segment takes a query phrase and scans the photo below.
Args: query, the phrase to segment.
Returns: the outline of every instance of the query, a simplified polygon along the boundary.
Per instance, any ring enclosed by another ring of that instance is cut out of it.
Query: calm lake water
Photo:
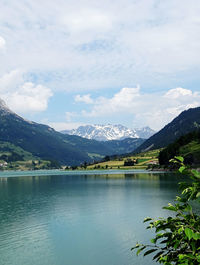
[[[136,257],[135,252],[131,252],[130,248],[137,242],[148,242],[153,235],[151,231],[146,230],[142,220],[148,216],[154,217],[167,216],[168,212],[161,209],[164,205],[173,200],[177,192],[177,184],[180,180],[175,175],[164,173],[151,173],[134,171],[129,173],[117,172],[106,172],[110,174],[83,172],[69,173],[56,171],[47,171],[45,172],[34,172],[0,173],[0,265],[128,265],[133,264],[138,265],[155,264],[150,258]]]

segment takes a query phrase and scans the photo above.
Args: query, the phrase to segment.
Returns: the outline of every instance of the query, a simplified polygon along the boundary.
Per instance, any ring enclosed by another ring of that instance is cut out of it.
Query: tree
[[[135,161],[130,159],[126,159],[124,162],[124,166],[134,166],[135,162]]]
[[[104,162],[110,161],[110,157],[108,155],[106,156],[105,156],[103,160],[106,161]]]
[[[150,218],[145,218],[144,222],[149,222],[147,229],[155,229],[156,235],[151,241],[151,245],[137,244],[131,250],[137,249],[137,256],[142,251],[146,250],[144,256],[154,253],[153,259],[160,263],[167,265],[177,264],[178,265],[195,265],[200,264],[200,216],[192,207],[190,202],[193,201],[200,203],[200,172],[186,168],[183,163],[184,159],[181,157],[175,157],[174,162],[179,162],[181,165],[178,172],[189,174],[193,182],[187,183],[179,183],[182,190],[181,196],[176,196],[176,202],[174,205],[170,203],[164,209],[175,212],[175,217],[161,218],[157,220]]]
[[[85,161],[83,166],[85,170],[87,167],[87,162]]]
[[[61,167],[58,161],[54,160],[49,160],[50,164],[49,162],[49,168],[54,169],[59,169]]]

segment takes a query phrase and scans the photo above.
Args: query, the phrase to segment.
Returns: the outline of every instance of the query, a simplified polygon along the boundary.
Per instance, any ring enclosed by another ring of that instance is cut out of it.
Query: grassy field
[[[1,160],[0,161],[0,165],[1,163],[0,170],[34,170],[47,169],[51,169],[52,167],[51,161],[43,160],[34,160],[18,161],[10,162],[5,164],[5,161]]]
[[[114,160],[109,161],[101,162],[87,166],[87,169],[130,169],[145,169],[147,168],[149,164],[157,164],[158,162],[158,156],[160,149],[158,149],[156,150],[148,151],[137,155],[125,157]],[[138,162],[133,166],[124,166],[124,162],[128,159],[132,160],[136,160]]]

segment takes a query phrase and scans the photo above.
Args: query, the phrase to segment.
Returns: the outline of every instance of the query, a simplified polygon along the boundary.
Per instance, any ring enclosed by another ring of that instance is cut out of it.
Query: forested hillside
[[[165,147],[171,143],[172,143],[181,136],[198,129],[200,128],[200,107],[196,108],[192,108],[185,111],[184,111],[171,122],[158,132],[148,139],[140,146],[135,150],[136,154],[143,151],[156,149]]]
[[[171,159],[175,156],[179,155],[184,157],[184,163],[192,165],[192,164],[199,165],[200,165],[200,129],[196,131],[192,132],[182,136],[177,140],[173,143],[169,145],[161,151],[160,150],[159,157],[159,161],[160,165],[167,165],[171,162],[168,161]]]

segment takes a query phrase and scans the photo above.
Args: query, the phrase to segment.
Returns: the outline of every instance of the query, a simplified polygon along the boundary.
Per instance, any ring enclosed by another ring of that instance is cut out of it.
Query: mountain
[[[89,139],[74,135],[70,135],[66,134],[67,135],[63,135],[63,136],[65,140],[66,141],[70,143],[80,151],[87,154],[89,156],[90,160],[93,159],[98,159],[102,158],[106,155],[118,155],[133,151],[145,141],[145,139],[137,138],[128,138],[121,140],[100,141]]]
[[[165,148],[160,151],[159,156],[159,164],[162,165],[169,165],[170,163],[169,161],[176,156],[180,156],[184,157],[184,162],[185,164],[194,165],[200,165],[200,129],[199,129],[184,135],[179,138],[174,142],[170,144]]]
[[[6,142],[7,149],[9,144],[12,144],[13,148],[19,147],[23,149],[24,153],[22,151],[22,159],[27,151],[35,157],[48,160],[56,160],[62,164],[75,165],[82,163],[85,161],[89,162],[95,159],[101,158],[108,155],[123,153],[129,148],[126,143],[100,142],[83,138],[75,135],[65,135],[46,125],[40,124],[26,120],[16,114],[9,109],[1,99],[0,102],[0,143]],[[131,139],[132,143],[130,146],[132,146],[134,150],[144,140],[138,139]]]
[[[63,136],[63,135],[48,126],[24,120],[24,119],[8,109],[4,102],[0,99],[0,141],[8,142],[15,145],[20,147],[26,151],[31,153],[35,156],[44,159],[52,159],[57,160],[62,163],[70,163],[68,164],[78,163],[89,159],[88,155],[74,148],[73,144],[69,143]]]
[[[153,135],[156,132],[151,129],[152,128],[146,127],[139,129],[130,129],[124,126],[120,125],[113,125],[110,124],[106,125],[89,125],[81,126],[76,129],[60,131],[64,134],[75,135],[77,135],[88,139],[92,139],[100,141],[117,140],[122,140],[126,138],[142,138],[146,139]]]
[[[119,155],[132,152],[134,150],[142,144],[145,140],[146,139],[138,138],[126,138],[122,140],[113,140],[102,142],[101,143],[105,144],[107,146],[114,151],[111,152],[113,153],[111,154],[118,155]]]
[[[184,111],[171,122],[165,126],[165,127],[155,134],[148,139],[133,152],[135,153],[165,147],[176,140],[177,139],[181,136],[197,129],[200,128],[200,107],[196,107],[198,108],[192,108],[185,111]]]

